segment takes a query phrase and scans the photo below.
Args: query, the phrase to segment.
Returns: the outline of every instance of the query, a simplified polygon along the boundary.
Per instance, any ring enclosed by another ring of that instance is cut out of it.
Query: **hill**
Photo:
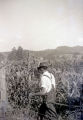
[[[38,57],[43,57],[48,59],[52,59],[56,57],[56,56],[63,55],[75,55],[76,54],[83,55],[83,46],[67,47],[69,46],[60,46],[62,47],[58,47],[55,49],[49,49],[41,51],[32,51],[33,54]]]
[[[67,47],[69,46],[59,46],[61,47],[57,47],[56,49],[49,49],[38,51],[25,50],[22,49],[21,52],[23,51],[22,50],[24,51],[23,52],[24,53],[20,53],[26,57],[28,57],[28,55],[30,55],[36,57],[49,59],[53,59],[57,56],[62,55],[73,55],[78,54],[83,55],[83,46]],[[9,59],[14,58],[15,58],[14,53],[13,55],[14,49],[12,53],[12,51],[10,52],[6,52],[0,53],[0,58],[1,60],[5,58],[4,57]],[[18,56],[18,55],[19,47],[17,51],[15,50],[17,58]]]
[[[83,46],[78,46],[72,47],[64,46],[60,46],[62,47],[58,47],[56,50],[57,52],[65,54],[77,54],[75,53],[79,54],[83,54]]]

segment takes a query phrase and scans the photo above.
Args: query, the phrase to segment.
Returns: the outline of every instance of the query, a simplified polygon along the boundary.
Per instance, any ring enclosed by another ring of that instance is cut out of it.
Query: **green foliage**
[[[34,66],[36,65],[37,68],[36,62],[37,61],[32,59],[32,62],[30,59],[30,62],[26,62],[29,60],[24,61],[20,61],[12,63],[9,67],[8,65],[6,76],[7,86],[8,90],[7,88],[8,96],[8,100],[10,104],[14,107],[18,107],[23,108],[27,107],[27,106],[29,102],[28,96],[31,91],[32,91],[31,89],[32,85],[34,89],[35,89],[33,85],[34,83],[30,80],[33,79],[34,81],[33,75],[34,77],[34,72],[35,68],[36,67],[32,67],[34,63]]]
[[[32,114],[34,114],[34,116],[36,112],[38,112],[38,107],[40,106],[41,102],[41,97],[36,96],[30,100],[29,99],[29,93],[31,93],[39,91],[39,81],[37,69],[36,69],[40,62],[40,58],[35,58],[37,57],[30,56],[30,54],[28,54],[28,58],[24,60],[20,60],[16,62],[16,61],[11,64],[7,70],[6,78],[7,82],[7,86],[8,98],[9,103],[15,108],[21,108],[19,109],[26,108],[29,110],[29,115],[33,116]],[[57,56],[56,59],[48,60],[46,61],[50,63],[49,70],[49,71],[53,73],[55,77],[56,81],[56,95],[55,102],[58,102],[66,104],[67,102],[68,97],[72,97],[75,98],[80,96],[79,87],[80,83],[82,82],[83,74],[82,75],[83,68],[80,69],[80,64],[82,61],[81,56],[79,59],[78,55],[72,56],[74,55],[68,57],[64,55],[60,56]]]

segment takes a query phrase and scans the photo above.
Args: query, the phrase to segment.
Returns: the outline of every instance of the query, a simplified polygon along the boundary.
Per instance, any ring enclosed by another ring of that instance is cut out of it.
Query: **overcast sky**
[[[17,49],[18,46],[22,46],[25,49],[33,50],[52,49],[56,48],[58,46],[66,45],[68,46],[83,45],[83,0],[0,0],[0,52],[3,51],[10,51],[15,45]]]

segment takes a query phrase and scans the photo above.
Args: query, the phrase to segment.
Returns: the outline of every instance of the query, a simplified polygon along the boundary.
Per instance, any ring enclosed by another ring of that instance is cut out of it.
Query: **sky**
[[[0,52],[7,51],[9,51],[14,47],[22,46],[24,49],[33,50],[53,49],[54,49],[59,46],[76,46],[78,45],[83,46],[83,0],[0,0]]]

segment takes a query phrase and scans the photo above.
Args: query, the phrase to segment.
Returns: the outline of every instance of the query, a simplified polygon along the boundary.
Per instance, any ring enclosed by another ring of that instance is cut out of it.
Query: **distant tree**
[[[16,51],[16,48],[14,46],[11,52],[10,52],[8,56],[8,60],[12,60],[10,61],[14,60],[15,61],[24,59],[25,57],[26,56],[24,51],[22,47],[20,45]]]
[[[0,62],[4,60],[4,56],[1,52],[0,55]]]
[[[19,46],[16,53],[17,59],[18,60],[20,60],[24,58],[24,52],[22,47],[20,46]]]
[[[11,52],[10,52],[8,56],[8,60],[16,60],[16,53],[17,51],[15,47],[13,47]]]

